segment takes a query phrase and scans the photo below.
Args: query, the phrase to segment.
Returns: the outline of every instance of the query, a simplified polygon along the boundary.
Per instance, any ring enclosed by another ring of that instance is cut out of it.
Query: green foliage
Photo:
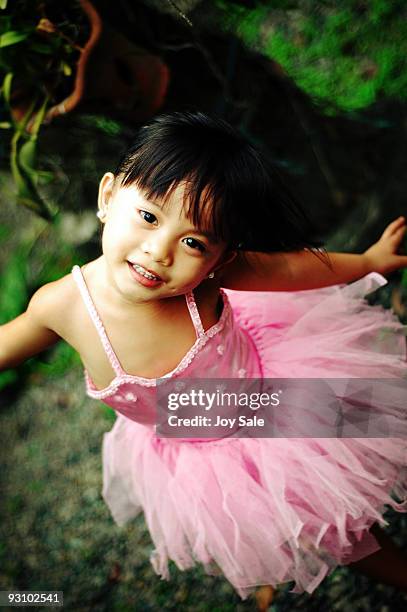
[[[10,257],[4,270],[0,277],[0,324],[4,324],[18,316],[24,309],[28,300],[26,276],[27,268],[26,263],[27,247],[19,247]],[[0,373],[0,389],[15,383],[18,377],[17,372],[13,370],[8,370]]]
[[[27,245],[20,245],[11,253],[0,277],[0,324],[3,324],[21,314],[28,302],[27,271],[28,254],[31,248]]]
[[[368,3],[357,0],[348,0],[338,3],[331,1],[319,2],[284,2],[260,3],[253,9],[248,9],[223,0],[218,0],[217,5],[221,12],[224,27],[238,34],[247,45],[255,48],[280,64],[291,78],[310,96],[330,113],[340,111],[356,111],[372,104],[382,96],[407,99],[407,73],[404,68],[407,48],[407,13],[406,4],[400,0],[389,2],[374,0]]]
[[[26,132],[27,124],[32,115],[36,105],[36,101],[33,102],[22,120],[18,122],[14,122],[14,134],[11,141],[10,161],[12,174],[17,188],[17,202],[26,206],[47,220],[52,220],[52,214],[48,207],[41,197],[38,191],[38,185],[43,174],[35,168],[37,148],[38,133],[44,117],[48,101],[48,97],[46,97],[34,119],[30,133]],[[5,78],[5,83],[3,86],[3,94],[7,104],[9,101],[9,91],[13,75],[9,74]]]
[[[65,342],[60,342],[54,347],[50,356],[50,362],[38,360],[36,365],[35,370],[47,378],[53,377],[54,378],[62,376],[71,368],[81,363],[81,360],[77,352],[69,345]]]
[[[31,88],[37,93],[41,91],[44,95],[47,91],[56,92],[58,86],[64,82],[64,64],[70,65],[75,62],[75,41],[71,39],[53,23],[45,18],[48,3],[40,0],[14,0],[0,15],[0,47],[2,51],[0,58],[0,69],[4,74],[13,73],[17,76],[19,86],[23,86],[27,91]]]
[[[70,270],[74,262],[78,264],[78,256],[73,247],[62,243],[59,246],[57,254],[43,251],[37,254],[36,249],[41,244],[41,235],[34,241],[24,241],[19,244],[11,251],[0,275],[0,326],[14,319],[26,310],[30,297],[38,287],[57,279]],[[21,366],[25,374],[37,373],[41,375],[57,377],[63,375],[72,367],[79,363],[80,359],[76,352],[65,342],[60,342],[46,352],[44,356],[33,357]],[[18,369],[0,372],[0,390],[16,382],[19,378]],[[38,268],[36,272],[36,287],[30,285],[31,267],[34,261]],[[5,242],[9,232],[8,228],[0,225],[0,242]],[[50,362],[46,361],[49,356]]]
[[[99,407],[107,421],[113,424],[115,421],[117,417],[116,412],[111,408],[105,404],[101,403]]]
[[[122,125],[118,122],[106,116],[86,114],[81,117],[81,122],[88,127],[93,127],[109,135],[114,136],[119,135],[122,131]]]
[[[11,230],[8,226],[4,225],[0,225],[0,246],[11,234]]]
[[[57,104],[67,95],[80,47],[77,42],[77,28],[67,20],[67,15],[75,15],[77,10],[82,14],[77,2],[71,3],[67,14],[66,2],[61,2],[57,10],[49,0],[15,0],[11,4],[4,1],[0,4],[0,79],[2,83],[0,99],[10,119],[0,122],[0,129],[12,129],[10,159],[11,170],[17,187],[17,202],[29,208],[47,220],[52,220],[55,213],[41,197],[38,187],[45,181],[51,180],[52,176],[37,169],[36,158],[38,134],[50,106]],[[47,13],[60,16],[54,24],[46,17]]]
[[[0,36],[0,48],[2,48],[15,44],[24,40],[28,38],[29,32],[8,31],[1,35]]]

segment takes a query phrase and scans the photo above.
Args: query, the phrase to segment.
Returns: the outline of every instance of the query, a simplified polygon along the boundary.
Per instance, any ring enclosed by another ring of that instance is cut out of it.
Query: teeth
[[[133,266],[136,271],[140,274],[141,274],[145,277],[151,280],[158,280],[158,278],[145,270],[140,266],[136,264],[133,265]]]

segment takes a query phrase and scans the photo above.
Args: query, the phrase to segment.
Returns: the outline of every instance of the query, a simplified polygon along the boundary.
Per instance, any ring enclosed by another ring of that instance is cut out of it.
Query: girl
[[[241,135],[224,122],[199,113],[175,113],[154,119],[144,127],[114,173],[106,173],[100,182],[98,215],[103,225],[102,256],[55,282],[49,283],[34,294],[25,313],[0,328],[0,369],[12,367],[63,338],[79,352],[84,363],[87,394],[114,408],[118,416],[112,431],[105,435],[103,446],[103,496],[119,526],[143,511],[155,548],[150,558],[155,571],[167,580],[169,558],[182,570],[201,562],[209,574],[221,570],[243,599],[259,585],[258,607],[265,610],[274,585],[295,580],[295,592],[313,591],[338,564],[348,564],[407,591],[407,563],[379,529],[386,504],[406,512],[406,440],[399,438],[260,438],[186,439],[160,438],[154,433],[157,378],[347,378],[404,378],[407,372],[404,330],[393,315],[379,307],[369,307],[362,297],[386,282],[382,275],[407,265],[407,257],[396,254],[407,226],[402,216],[389,225],[378,242],[361,255],[326,254],[308,236],[309,227],[305,217],[267,161]],[[404,407],[395,415],[402,424]]]

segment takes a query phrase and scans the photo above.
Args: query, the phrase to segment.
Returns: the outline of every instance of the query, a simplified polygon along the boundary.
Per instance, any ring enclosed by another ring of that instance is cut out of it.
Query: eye
[[[140,209],[138,211],[140,215],[146,222],[150,224],[154,224],[157,220],[157,218],[152,213]]]
[[[193,238],[189,237],[183,240],[185,244],[190,247],[190,248],[199,250],[199,251],[203,252],[207,251],[203,244]]]

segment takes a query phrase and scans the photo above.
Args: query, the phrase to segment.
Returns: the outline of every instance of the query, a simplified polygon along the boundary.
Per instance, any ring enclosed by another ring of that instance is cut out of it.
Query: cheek
[[[190,277],[191,288],[194,288],[201,284],[205,279],[207,279],[210,272],[213,266],[206,263],[204,266],[199,266],[190,274],[189,279]]]
[[[207,276],[208,262],[202,262],[200,259],[184,255],[177,258],[175,267],[174,268],[174,279],[177,278],[180,282],[184,282],[195,286],[201,282],[201,280]]]
[[[103,240],[105,241],[106,245],[117,248],[124,247],[129,243],[132,237],[135,237],[134,229],[130,228],[130,224],[124,222],[117,219],[112,218],[105,227],[104,232]]]
[[[105,249],[110,249],[115,246],[115,234],[112,230],[111,226],[106,225],[103,232],[102,244]]]

